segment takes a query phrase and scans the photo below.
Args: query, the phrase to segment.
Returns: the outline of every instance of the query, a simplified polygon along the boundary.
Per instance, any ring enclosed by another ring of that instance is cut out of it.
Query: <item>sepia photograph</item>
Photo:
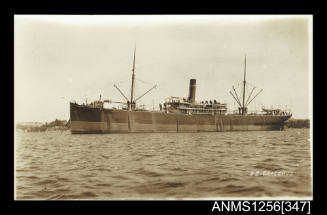
[[[181,200],[269,199],[313,200],[313,195],[313,109],[313,15],[14,15],[14,200]]]

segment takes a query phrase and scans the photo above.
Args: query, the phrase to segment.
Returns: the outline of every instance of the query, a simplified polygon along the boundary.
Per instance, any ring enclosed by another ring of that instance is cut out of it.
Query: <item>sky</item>
[[[262,89],[262,93],[249,105],[249,110],[260,110],[262,106],[269,108],[286,108],[291,110],[294,118],[311,118],[312,102],[312,16],[302,15],[277,16],[247,15],[114,15],[14,15],[14,104],[15,122],[48,122],[57,119],[69,120],[69,101],[81,102],[98,100],[101,93],[102,98],[117,101],[125,100],[112,85],[116,84],[128,98],[130,91],[134,47],[136,47],[135,73],[136,77],[135,96],[141,95],[157,83],[157,87],[139,100],[139,104],[144,104],[149,109],[159,109],[159,103],[163,103],[164,99],[170,96],[188,97],[189,79],[193,78],[197,79],[196,101],[215,100],[229,104],[227,109],[232,110],[238,107],[229,92],[234,85],[240,95],[243,76],[245,54],[247,59],[246,76],[248,94],[255,85],[255,93]]]

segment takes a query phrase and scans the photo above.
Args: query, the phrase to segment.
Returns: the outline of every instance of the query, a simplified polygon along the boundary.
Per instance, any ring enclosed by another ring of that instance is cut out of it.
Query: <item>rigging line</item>
[[[248,106],[248,102],[255,88],[254,86],[248,97],[246,101],[246,105],[244,106]]]
[[[153,58],[150,63],[140,62],[140,64],[135,68],[139,70],[141,68],[148,67],[154,65],[159,65],[157,64],[162,63],[162,58],[153,59],[155,58]]]
[[[238,95],[233,85],[232,87],[235,93],[237,99],[240,104],[241,104],[240,99],[239,101]]]
[[[130,81],[130,79],[127,79],[120,81],[114,83],[118,84]]]
[[[241,105],[239,102],[232,93],[233,92],[229,91],[230,93],[238,104],[240,107]],[[234,102],[234,104],[235,104],[235,103]]]
[[[246,82],[246,84],[251,86],[252,87],[256,87],[254,85],[249,82]]]
[[[145,84],[152,84],[154,83],[147,82],[143,80],[134,78],[137,80]]]
[[[115,83],[114,86],[126,100],[129,101],[128,99],[122,92]]]
[[[136,99],[134,100],[136,101],[143,97],[145,95],[149,92],[157,87],[157,85],[154,85],[153,87],[140,96]]]
[[[248,104],[248,105],[260,94],[263,90],[262,88],[252,99]]]

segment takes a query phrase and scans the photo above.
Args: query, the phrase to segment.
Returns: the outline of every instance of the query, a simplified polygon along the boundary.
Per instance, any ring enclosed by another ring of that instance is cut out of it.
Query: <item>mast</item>
[[[135,45],[134,54],[133,62],[132,77],[131,89],[130,104],[130,108],[128,109],[132,110],[136,107],[135,106],[133,99],[134,87],[135,71],[135,59],[136,47]]]
[[[128,99],[118,87],[115,83],[114,86],[119,92],[126,100],[127,101],[127,105],[129,111],[134,111],[136,108],[136,101],[138,100],[148,93],[152,90],[156,88],[158,86],[156,85],[155,85],[150,89],[140,96],[135,99],[134,98],[135,73],[135,65],[136,51],[136,47],[135,45],[134,52],[133,61],[132,76],[131,89],[130,96],[130,100]],[[126,103],[122,103],[122,104],[126,104]],[[118,103],[116,102],[115,102],[113,103]]]
[[[245,54],[244,65],[244,70],[243,87],[242,85],[243,91],[242,96],[241,94],[239,98],[237,92],[234,87],[232,85],[233,91],[230,91],[230,93],[239,106],[238,108],[239,112],[239,114],[244,115],[248,114],[247,113],[247,108],[250,103],[263,91],[262,89],[253,97],[251,99],[251,97],[254,92],[256,88],[257,87],[253,87],[252,91],[250,92],[246,101],[245,102],[246,80],[246,56]],[[242,102],[241,100],[242,98]]]
[[[243,89],[243,102],[242,107],[243,105],[242,110],[242,114],[245,114],[245,92],[246,78],[246,54],[245,57],[244,70],[244,74]]]

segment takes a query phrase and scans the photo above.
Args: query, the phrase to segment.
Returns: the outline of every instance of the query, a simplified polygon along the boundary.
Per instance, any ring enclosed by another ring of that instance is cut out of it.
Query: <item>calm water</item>
[[[69,131],[57,131],[34,133],[16,132],[16,199],[170,199],[226,197],[280,197],[284,196],[301,197],[311,197],[311,157],[309,135],[309,129],[290,129],[285,131],[232,132],[184,133],[123,134],[85,135],[71,135]]]

